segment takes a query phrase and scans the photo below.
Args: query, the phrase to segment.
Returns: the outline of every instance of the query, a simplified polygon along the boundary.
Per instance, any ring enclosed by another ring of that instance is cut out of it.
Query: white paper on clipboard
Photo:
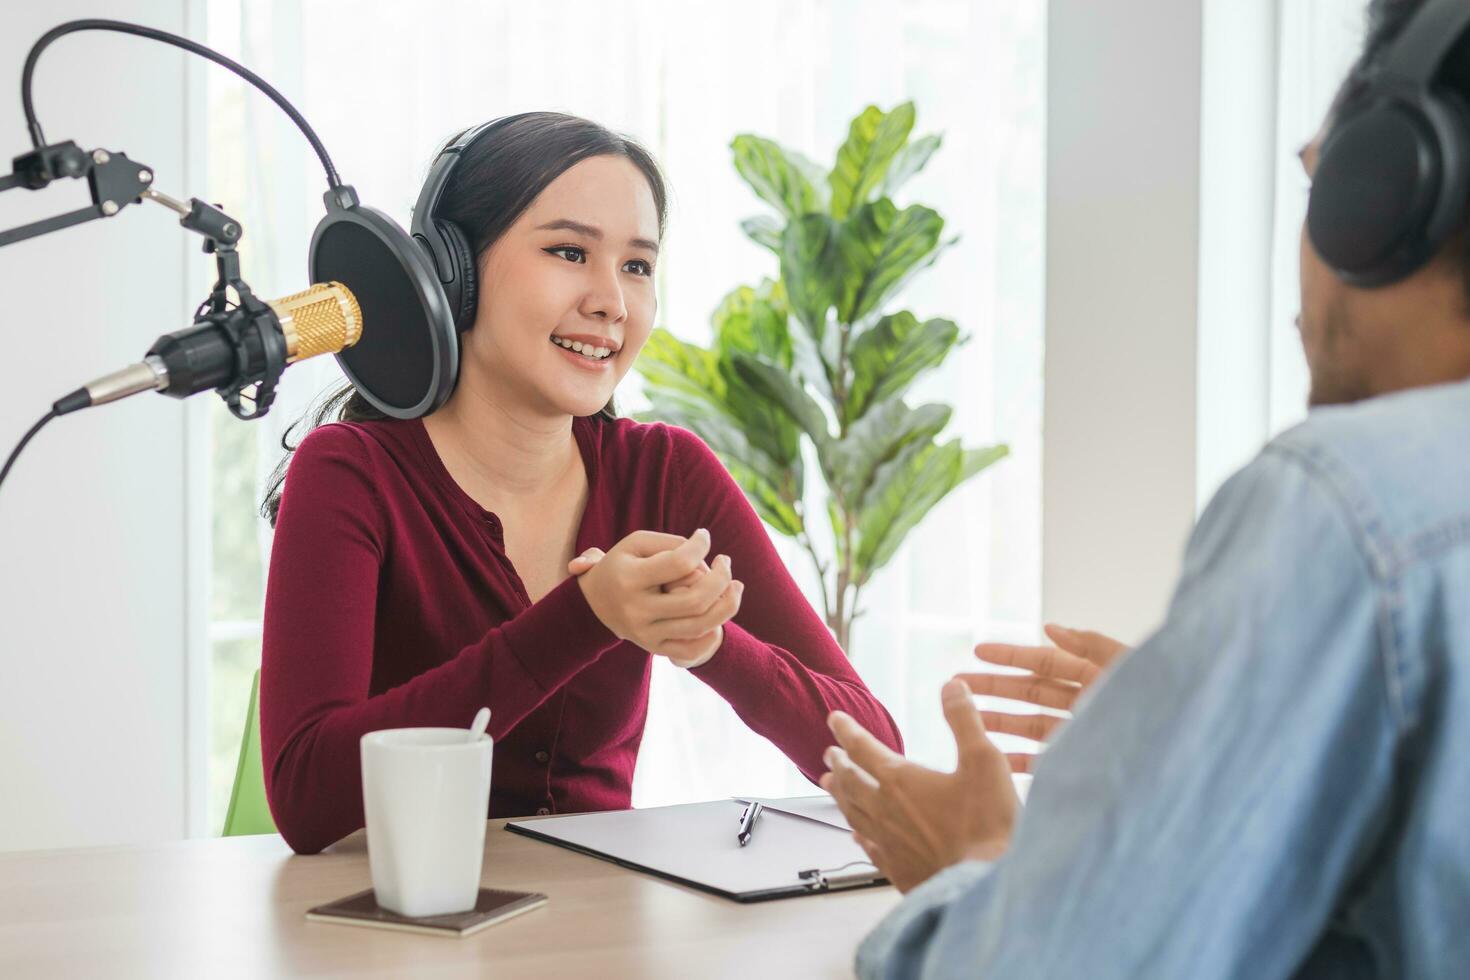
[[[596,812],[507,822],[506,830],[564,846],[740,901],[755,901],[885,882],[850,835],[822,822],[778,811],[762,814],[749,845],[741,846],[736,837],[742,807],[730,799],[636,810]]]

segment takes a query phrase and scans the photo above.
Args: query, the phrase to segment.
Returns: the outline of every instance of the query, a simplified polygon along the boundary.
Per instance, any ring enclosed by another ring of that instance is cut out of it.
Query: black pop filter
[[[309,253],[309,275],[312,283],[341,282],[354,294],[362,311],[363,337],[353,346],[335,355],[345,374],[370,403],[393,418],[419,418],[439,408],[453,391],[458,371],[458,335],[443,290],[423,249],[396,223],[380,211],[360,205],[350,187],[327,192],[327,214],[314,230]]]

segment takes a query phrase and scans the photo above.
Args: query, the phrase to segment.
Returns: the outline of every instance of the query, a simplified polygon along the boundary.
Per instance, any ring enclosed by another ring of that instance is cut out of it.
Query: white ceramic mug
[[[487,734],[474,737],[464,728],[405,728],[369,732],[360,741],[364,804],[371,876],[378,906],[402,915],[418,917],[470,911],[476,904],[482,867],[491,774],[492,740]]]

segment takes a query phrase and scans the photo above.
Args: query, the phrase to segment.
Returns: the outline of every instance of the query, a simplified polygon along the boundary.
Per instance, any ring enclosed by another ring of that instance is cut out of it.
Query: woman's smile
[[[579,335],[567,336],[559,336],[553,335],[550,340],[560,353],[584,369],[597,371],[609,368],[619,352],[619,346],[609,338]]]

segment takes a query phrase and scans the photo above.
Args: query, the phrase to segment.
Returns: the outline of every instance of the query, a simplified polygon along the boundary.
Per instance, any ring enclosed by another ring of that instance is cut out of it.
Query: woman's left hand
[[[687,668],[698,666],[710,659],[723,642],[723,628],[722,626],[696,641],[704,641],[697,655],[683,661],[669,656],[670,661],[679,666]],[[569,575],[579,577],[598,564],[605,555],[604,550],[592,547],[572,559],[568,565]],[[681,579],[661,586],[661,591],[668,593],[691,587],[710,571],[709,564],[701,562],[700,567]]]
[[[606,554],[602,549],[592,547],[570,561],[568,567],[569,574],[576,578],[594,567]],[[691,586],[710,570],[708,564],[702,562],[699,568],[682,579],[662,587],[663,592],[669,592],[679,588],[686,588]]]

